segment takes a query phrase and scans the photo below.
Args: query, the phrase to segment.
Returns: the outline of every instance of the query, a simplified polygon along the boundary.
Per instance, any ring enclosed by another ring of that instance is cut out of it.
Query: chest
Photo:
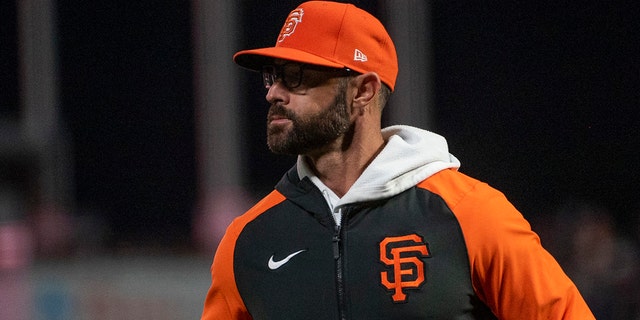
[[[238,241],[234,260],[236,283],[248,309],[256,319],[473,319],[482,307],[471,286],[470,268],[463,237],[455,217],[440,198],[429,193],[415,190],[387,200],[344,209],[342,226],[338,228],[332,223],[322,222],[299,206],[286,202],[267,213],[246,227]]]

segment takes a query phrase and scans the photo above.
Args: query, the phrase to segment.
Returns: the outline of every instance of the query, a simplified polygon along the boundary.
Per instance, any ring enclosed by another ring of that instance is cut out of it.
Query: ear
[[[380,78],[378,74],[374,72],[368,72],[363,74],[359,75],[354,78],[355,86],[357,89],[355,96],[353,98],[353,107],[364,107],[376,101],[377,94],[381,88],[382,84]]]

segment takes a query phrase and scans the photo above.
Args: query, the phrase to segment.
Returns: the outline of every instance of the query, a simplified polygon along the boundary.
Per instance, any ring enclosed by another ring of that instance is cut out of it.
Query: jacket
[[[334,196],[312,174],[301,155],[294,167],[285,174],[273,191],[230,225],[218,248],[211,268],[212,283],[206,298],[202,319],[315,319],[594,319],[592,314],[575,286],[555,260],[541,245],[538,237],[524,218],[499,191],[458,171],[460,162],[450,154],[445,139],[433,133],[408,126],[395,126],[383,129],[386,145],[342,199]]]

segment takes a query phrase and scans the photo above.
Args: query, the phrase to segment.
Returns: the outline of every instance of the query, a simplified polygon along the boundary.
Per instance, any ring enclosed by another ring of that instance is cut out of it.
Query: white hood
[[[409,126],[398,125],[385,128],[381,131],[387,144],[349,190],[338,202],[333,204],[336,208],[346,204],[381,199],[396,195],[410,188],[430,176],[444,169],[460,167],[460,161],[449,153],[447,142],[444,137],[428,131]],[[304,161],[299,156],[298,163],[298,171],[300,178],[307,176],[317,181]]]

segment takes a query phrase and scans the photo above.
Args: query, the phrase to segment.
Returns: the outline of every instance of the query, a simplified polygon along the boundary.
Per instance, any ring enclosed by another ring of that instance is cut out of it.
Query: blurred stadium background
[[[286,15],[300,1],[177,1],[7,0],[0,3],[0,319],[198,319],[209,282],[209,267],[217,242],[228,222],[271,189],[294,159],[270,154],[264,142],[266,104],[259,77],[232,65],[231,56],[238,49],[272,45]],[[411,124],[443,134],[449,140],[451,152],[462,160],[462,171],[487,182],[504,192],[531,222],[544,243],[573,278],[600,319],[639,319],[638,270],[640,156],[640,79],[637,5],[632,1],[519,1],[471,2],[467,1],[373,0],[352,2],[380,17],[395,40],[400,59],[399,87],[386,110],[385,124]]]

